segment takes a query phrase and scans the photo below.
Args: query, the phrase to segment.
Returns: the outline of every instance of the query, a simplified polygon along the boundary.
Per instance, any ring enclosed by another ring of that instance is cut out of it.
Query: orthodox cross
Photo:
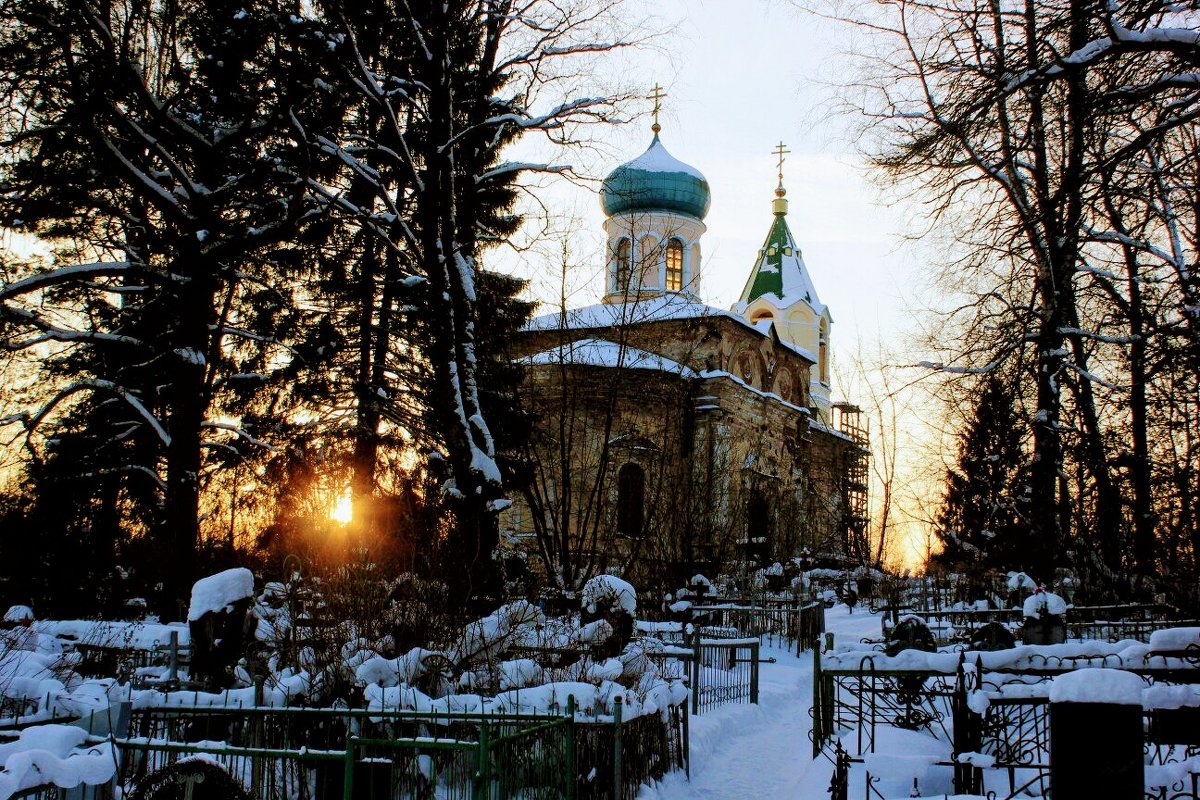
[[[791,152],[786,147],[782,141],[771,151],[777,156],[778,180],[779,182],[778,189],[782,191],[783,187],[782,181],[783,179],[783,165],[785,160],[785,156]]]
[[[653,111],[653,115],[654,121],[652,125],[652,131],[656,134],[661,131],[661,126],[659,122],[659,116],[662,106],[661,102],[667,95],[662,88],[657,82],[650,96],[654,102]]]

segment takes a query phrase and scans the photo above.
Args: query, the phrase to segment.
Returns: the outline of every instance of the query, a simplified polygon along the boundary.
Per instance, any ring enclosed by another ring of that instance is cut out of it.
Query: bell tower
[[[740,298],[733,309],[754,324],[766,322],[773,325],[781,340],[805,352],[813,361],[809,392],[820,419],[828,425],[831,419],[830,332],[833,321],[827,306],[821,303],[796,241],[787,223],[788,203],[783,182],[783,165],[788,151],[782,142],[772,151],[778,160],[778,181],[772,206],[773,219],[766,238]]]

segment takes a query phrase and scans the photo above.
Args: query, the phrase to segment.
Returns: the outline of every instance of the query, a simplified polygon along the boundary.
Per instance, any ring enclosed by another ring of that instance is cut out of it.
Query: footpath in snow
[[[691,719],[691,781],[680,772],[669,775],[660,784],[643,789],[638,800],[682,800],[689,798],[735,800],[820,800],[826,798],[832,765],[823,758],[813,762],[810,738],[813,671],[812,653],[805,652],[798,658],[794,651],[763,647],[761,658],[776,657],[776,663],[761,664],[759,705],[730,704]],[[880,635],[880,618],[860,607],[851,615],[843,604],[826,611],[826,629],[838,636],[856,639]]]

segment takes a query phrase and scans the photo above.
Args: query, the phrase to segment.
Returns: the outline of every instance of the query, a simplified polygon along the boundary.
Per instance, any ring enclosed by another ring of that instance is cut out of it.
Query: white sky
[[[703,241],[702,299],[725,308],[737,300],[770,224],[777,165],[771,151],[781,139],[792,151],[783,167],[790,205],[788,219],[820,297],[833,313],[834,378],[856,352],[877,355],[880,344],[902,350],[914,317],[912,309],[921,305],[917,246],[902,241],[907,228],[904,213],[886,205],[884,193],[876,186],[854,139],[858,117],[837,113],[839,93],[847,80],[848,32],[836,24],[799,13],[790,3],[770,0],[633,0],[632,10],[654,15],[659,29],[668,31],[653,48],[630,57],[630,75],[647,87],[661,82],[670,96],[664,101],[662,142],[675,157],[698,168],[708,179],[713,198]],[[579,264],[569,307],[598,301],[602,282],[602,216],[595,188],[555,181],[538,196],[555,211],[576,217],[572,261]],[[644,151],[652,137],[648,118],[599,133],[603,154],[581,154],[573,165],[597,178]],[[913,412],[900,413],[901,481],[925,471],[914,465],[930,436]],[[517,271],[533,278],[532,294],[557,306],[556,268],[527,255]],[[924,552],[924,535],[911,524],[903,534],[910,541],[900,558],[914,566]],[[847,387],[835,385],[835,397],[859,401]],[[904,363],[915,363],[920,357],[905,353]]]

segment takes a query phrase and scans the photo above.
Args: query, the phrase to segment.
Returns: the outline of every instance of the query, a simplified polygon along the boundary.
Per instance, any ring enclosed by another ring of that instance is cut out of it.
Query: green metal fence
[[[216,762],[237,779],[255,800],[394,800],[407,799],[484,800],[511,798],[575,800],[573,708],[565,715],[499,715],[327,709],[168,708],[137,711],[134,716],[133,737],[117,742],[123,751],[119,783],[129,789],[158,770],[189,756],[204,756]]]

